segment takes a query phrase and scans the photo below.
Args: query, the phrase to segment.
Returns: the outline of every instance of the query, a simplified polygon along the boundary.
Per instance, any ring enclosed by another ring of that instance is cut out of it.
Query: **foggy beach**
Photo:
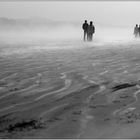
[[[35,139],[41,138],[48,139],[52,138],[61,139],[77,139],[90,138],[94,139],[101,138],[140,138],[139,130],[140,128],[140,51],[140,38],[134,36],[133,31],[137,20],[133,16],[138,9],[129,16],[134,20],[127,24],[130,19],[123,20],[125,16],[125,12],[119,17],[113,17],[117,14],[117,7],[121,5],[129,14],[131,7],[135,7],[136,3],[126,2],[129,5],[119,2],[102,3],[94,2],[85,3],[80,2],[75,3],[71,2],[68,3],[62,2],[62,6],[59,2],[38,3],[34,2],[28,4],[23,1],[23,11],[20,3],[16,3],[0,3],[6,8],[0,9],[4,12],[0,16],[0,138],[17,139],[24,139],[28,138]],[[92,41],[84,41],[83,38],[84,33],[82,27],[84,20],[86,20],[86,14],[88,22],[92,20],[95,27],[95,32]],[[73,12],[69,14],[70,8],[65,15],[67,16],[62,15],[68,6],[73,7],[75,10],[78,5],[82,10],[83,6],[89,7],[86,13],[82,15],[82,11],[73,17]],[[39,14],[35,9],[42,8],[41,16],[46,12],[46,17],[33,17],[34,13]],[[112,4],[112,8],[101,16],[100,12],[96,6],[102,9],[108,9]],[[11,13],[6,11],[12,6],[16,8]],[[51,14],[49,6],[55,9]],[[109,13],[111,17],[102,18]],[[90,14],[93,6],[93,16]],[[114,15],[112,16],[110,12],[112,9]],[[32,6],[34,12],[30,11]],[[140,3],[137,2],[137,9]],[[56,14],[59,10],[59,15]],[[124,10],[120,8],[122,12]],[[121,19],[119,23],[119,18]]]

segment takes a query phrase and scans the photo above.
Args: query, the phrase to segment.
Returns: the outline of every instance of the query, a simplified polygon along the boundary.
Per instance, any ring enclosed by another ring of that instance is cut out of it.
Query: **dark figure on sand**
[[[88,41],[92,41],[93,35],[95,32],[95,28],[92,21],[90,21],[90,25],[88,27],[87,32],[88,36],[87,34],[88,40]]]
[[[138,31],[138,35],[140,38],[140,26],[139,24]]]
[[[87,33],[88,25],[87,20],[85,20],[85,22],[82,26],[82,27],[84,31],[84,40],[85,42],[87,37]]]
[[[138,37],[139,33],[139,28],[137,23],[134,29],[134,33],[135,37]]]

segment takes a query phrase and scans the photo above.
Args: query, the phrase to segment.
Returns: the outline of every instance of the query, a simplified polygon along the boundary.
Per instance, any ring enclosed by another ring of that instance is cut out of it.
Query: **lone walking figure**
[[[135,37],[138,37],[139,33],[139,30],[138,25],[137,23],[134,29],[134,33]]]
[[[90,21],[90,25],[88,27],[87,31],[88,41],[92,41],[93,35],[95,32],[95,28],[92,21]]]
[[[83,24],[82,27],[84,31],[84,38],[83,38],[85,42],[88,37],[87,36],[88,24],[86,19],[84,24],[83,22]]]

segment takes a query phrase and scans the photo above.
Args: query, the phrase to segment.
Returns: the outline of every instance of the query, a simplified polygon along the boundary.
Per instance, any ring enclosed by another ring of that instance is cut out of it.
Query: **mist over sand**
[[[96,32],[93,38],[93,42],[83,42],[83,31],[81,25],[83,23],[73,23],[45,21],[23,21],[2,19],[3,23],[0,23],[0,81],[0,138],[61,138],[75,138],[140,138],[139,132],[140,124],[139,94],[140,90],[140,78],[139,71],[140,57],[140,40],[133,37],[133,28],[102,25],[95,23]]]
[[[0,35],[0,39],[1,47],[0,45],[1,53],[1,54],[6,55],[22,53],[26,53],[43,50],[46,49],[60,49],[81,48],[84,46],[83,37],[82,22],[76,22],[56,21],[41,19],[40,21],[36,19],[37,20],[17,19],[6,19],[1,18],[0,23],[0,28],[1,30]],[[93,47],[96,46],[104,47],[109,43],[113,44],[120,43],[132,43],[139,42],[139,40],[134,39],[133,32],[133,27],[123,27],[119,26],[103,25],[98,23],[94,23],[95,27],[95,33],[93,36],[93,42],[88,43],[86,42],[88,45]]]
[[[82,22],[68,22],[64,21],[58,22],[60,21],[40,20],[42,21],[34,20],[18,20],[13,20],[1,19],[0,22],[1,22],[0,27],[1,30],[0,35],[0,40],[1,42],[6,44],[23,43],[42,43],[50,41],[54,42],[63,41],[82,41],[83,37]],[[96,29],[93,42],[96,43],[106,43],[117,42],[129,42],[133,41],[134,37],[133,36],[133,27],[126,27],[107,25],[102,25],[98,23],[94,23]]]

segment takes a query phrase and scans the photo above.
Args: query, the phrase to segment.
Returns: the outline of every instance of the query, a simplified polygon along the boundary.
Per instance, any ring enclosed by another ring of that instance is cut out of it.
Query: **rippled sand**
[[[49,49],[38,47],[19,46],[11,47],[12,46],[5,47],[1,47],[0,60],[0,138],[140,138],[139,130],[140,128],[140,109],[139,98],[140,88],[139,84],[140,74],[140,51],[139,44],[130,44],[132,45],[125,44],[121,45],[98,46],[90,44],[86,44],[82,43],[80,47],[73,48]],[[80,45],[78,44],[73,44],[73,46]],[[67,46],[69,44],[62,44]]]

